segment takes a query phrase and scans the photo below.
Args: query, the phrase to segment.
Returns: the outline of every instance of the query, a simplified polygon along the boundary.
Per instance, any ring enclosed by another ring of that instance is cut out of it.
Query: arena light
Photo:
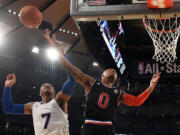
[[[4,37],[2,33],[0,31],[0,46],[2,46],[4,42]]]
[[[6,41],[6,37],[8,36],[5,36],[7,33],[13,29],[11,26],[6,23],[0,22],[0,45],[3,45]]]
[[[93,62],[93,66],[96,67],[99,65],[97,62]]]
[[[70,34],[77,37],[78,35],[79,34],[65,29],[60,28],[59,31],[62,32],[69,34]]]
[[[16,15],[16,12],[13,12],[14,15]]]
[[[76,33],[73,34],[76,36],[78,36],[78,34]]]
[[[3,39],[4,40],[2,36],[0,36],[0,47],[3,43]]]
[[[56,50],[53,48],[49,48],[47,51],[47,55],[49,59],[53,61],[58,60],[58,54],[57,50]]]
[[[32,52],[38,54],[39,54],[39,48],[37,47],[33,47]]]
[[[8,12],[11,13],[13,11],[9,9]]]

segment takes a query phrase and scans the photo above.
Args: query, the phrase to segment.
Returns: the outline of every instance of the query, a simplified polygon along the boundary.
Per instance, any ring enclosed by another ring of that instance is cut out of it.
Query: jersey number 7
[[[109,94],[103,92],[103,93],[100,94],[98,102],[98,106],[103,109],[106,109],[108,105],[110,97],[109,98]]]
[[[45,130],[48,126],[51,115],[51,113],[45,113],[41,115],[43,117],[41,118],[46,118],[45,125],[44,123],[44,128]]]

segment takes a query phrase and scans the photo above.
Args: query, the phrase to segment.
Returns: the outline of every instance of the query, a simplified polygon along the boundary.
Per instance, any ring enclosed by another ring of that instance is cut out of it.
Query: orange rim
[[[171,33],[176,31],[180,29],[180,26],[174,29],[170,30],[157,30],[153,28],[152,28],[146,24],[146,22],[145,18],[143,18],[143,22],[144,26],[151,30],[151,31],[159,33],[170,33],[171,31]],[[154,20],[163,20],[168,19],[170,18],[157,18]]]

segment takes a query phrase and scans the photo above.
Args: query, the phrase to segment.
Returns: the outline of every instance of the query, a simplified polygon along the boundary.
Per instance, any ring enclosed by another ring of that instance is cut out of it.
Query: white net
[[[172,63],[177,59],[176,52],[177,45],[178,39],[180,35],[180,23],[178,23],[178,19],[177,17],[175,18],[163,18],[159,19],[145,18],[143,19],[143,23],[147,31],[153,42],[153,44],[155,48],[155,52],[153,58],[154,59],[157,61],[161,62],[162,64],[164,63],[168,63],[168,64]]]

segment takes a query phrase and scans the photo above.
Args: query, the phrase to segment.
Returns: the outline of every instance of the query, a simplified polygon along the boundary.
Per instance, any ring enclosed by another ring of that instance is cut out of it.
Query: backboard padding
[[[180,17],[180,2],[175,2],[173,8],[167,9],[150,9],[148,8],[146,3],[131,4],[123,5],[115,5],[97,6],[88,6],[87,3],[80,1],[82,2],[77,2],[80,0],[71,0],[71,11],[70,13],[73,18],[77,21],[96,21],[97,19],[106,20],[119,20],[138,19],[142,19],[146,16],[150,18],[155,18],[164,17],[168,18],[169,17],[174,17],[175,15],[179,17]]]

